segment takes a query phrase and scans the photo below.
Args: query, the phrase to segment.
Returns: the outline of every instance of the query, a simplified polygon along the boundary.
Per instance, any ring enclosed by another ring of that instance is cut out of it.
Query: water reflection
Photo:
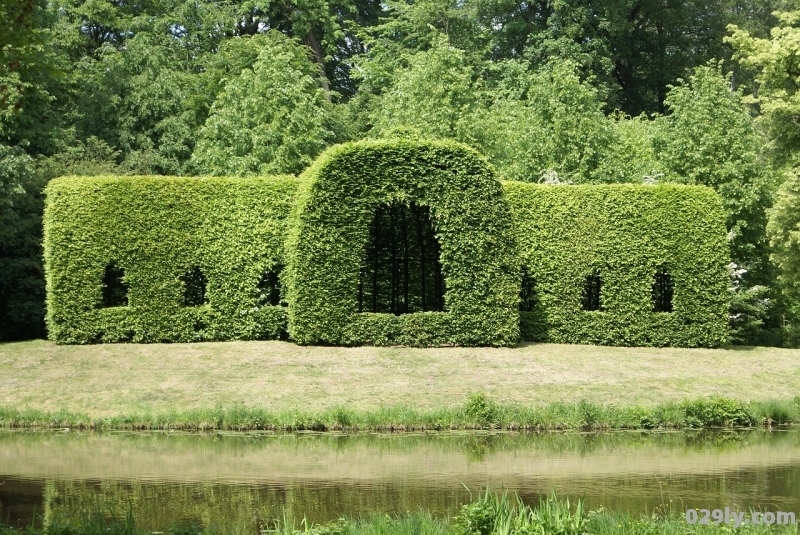
[[[522,434],[314,435],[235,434],[199,435],[175,434],[0,432],[0,518],[15,525],[29,524],[35,510],[46,517],[78,518],[86,511],[125,511],[131,502],[140,528],[157,529],[186,519],[209,527],[255,529],[259,523],[280,516],[284,509],[295,518],[320,523],[346,515],[403,512],[424,507],[439,515],[452,514],[470,497],[463,484],[474,490],[488,485],[516,490],[530,504],[554,487],[560,495],[585,498],[589,505],[639,513],[672,500],[674,507],[762,507],[800,513],[800,430],[755,431],[574,433],[531,435]]]

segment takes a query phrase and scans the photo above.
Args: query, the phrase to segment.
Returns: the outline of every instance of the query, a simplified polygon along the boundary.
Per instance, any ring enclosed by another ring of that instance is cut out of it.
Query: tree
[[[793,321],[789,326],[789,343],[800,344],[800,176],[796,173],[792,173],[779,189],[776,195],[776,201],[769,213],[769,223],[767,228],[773,250],[772,259],[780,268],[779,280],[782,284],[782,290],[787,300],[790,316]]]
[[[42,40],[41,32],[38,26],[42,4],[41,0],[5,0],[0,6],[0,117],[19,109],[19,99],[26,84],[20,76],[19,71],[30,58],[36,47]]]
[[[451,46],[447,38],[443,35],[431,49],[408,56],[408,66],[393,73],[394,84],[380,99],[372,118],[374,127],[370,135],[378,137],[392,135],[398,128],[413,132],[418,136],[431,139],[447,138],[468,141],[469,119],[477,103],[474,70],[466,61],[463,51]]]
[[[33,171],[33,161],[21,148],[0,145],[0,340],[15,340],[44,336],[44,295],[45,291],[41,257],[41,218],[43,202],[42,188],[45,182]]]
[[[15,199],[25,192],[24,186],[30,179],[30,172],[28,168],[32,161],[22,148],[16,147],[10,147],[6,145],[0,145],[0,224],[0,238],[5,237],[11,226],[11,222],[15,216],[13,210]]]
[[[655,146],[655,140],[661,136],[660,131],[663,126],[661,122],[652,120],[643,114],[633,118],[621,113],[612,116],[613,124],[612,144],[604,155],[601,167],[596,174],[610,178],[614,181],[632,183],[656,183],[665,179],[665,165],[659,160]]]
[[[747,101],[758,106],[761,112],[760,122],[764,127],[773,142],[773,155],[779,167],[791,168],[800,165],[800,130],[796,127],[800,116],[800,60],[800,9],[791,11],[783,11],[774,13],[780,25],[771,29],[770,38],[760,38],[735,25],[729,25],[730,36],[725,39],[736,49],[736,58],[740,63],[756,72],[757,89]]]
[[[588,83],[581,81],[577,65],[569,62],[550,64],[534,72],[528,71],[522,62],[510,61],[503,64],[504,73],[498,86],[490,92],[491,104],[480,112],[473,125],[473,136],[475,143],[488,157],[503,178],[524,181],[537,181],[554,173],[562,180],[578,182],[597,182],[616,181],[615,176],[598,172],[613,143],[612,121],[603,114],[603,102],[599,100],[597,90]]]
[[[193,163],[199,172],[215,175],[239,175],[293,173],[300,173],[333,138],[334,134],[330,127],[329,106],[312,64],[308,60],[308,50],[275,32],[267,40],[252,69],[245,69],[236,77],[230,80],[211,108],[211,112],[199,135],[199,139],[193,155]]]
[[[755,129],[751,115],[743,100],[741,91],[732,89],[729,75],[723,75],[719,65],[710,64],[697,68],[689,78],[671,89],[666,98],[666,105],[670,113],[657,119],[661,126],[655,142],[658,158],[663,163],[667,181],[710,186],[719,193],[728,213],[728,227],[731,237],[731,253],[733,261],[749,271],[748,282],[767,282],[769,270],[766,233],[766,209],[771,201],[772,176],[767,164],[759,155],[764,140]]]

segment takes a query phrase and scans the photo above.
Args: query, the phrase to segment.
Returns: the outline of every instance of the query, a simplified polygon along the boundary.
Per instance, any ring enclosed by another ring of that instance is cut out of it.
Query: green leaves
[[[733,261],[751,272],[746,279],[751,283],[764,283],[769,270],[766,247],[765,224],[765,209],[769,205],[773,176],[765,161],[759,157],[759,151],[765,140],[756,132],[750,113],[742,102],[741,91],[732,90],[730,76],[724,76],[716,64],[696,68],[693,75],[669,92],[666,103],[671,113],[656,120],[660,127],[654,139],[654,145],[659,159],[664,165],[665,181],[710,186],[721,195],[727,214],[727,227],[731,235],[731,253]]]
[[[446,38],[441,37],[430,50],[408,57],[409,65],[395,74],[395,84],[381,99],[372,118],[374,125],[372,135],[379,138],[393,135],[399,129],[407,130],[423,139],[451,139],[462,140],[469,138],[470,116],[477,102],[473,82],[474,73],[463,52],[451,46]]]
[[[0,340],[12,340],[42,336],[44,325],[44,285],[41,266],[41,213],[43,201],[41,190],[44,181],[34,172],[32,159],[19,147],[10,147],[0,144]]]
[[[590,84],[581,81],[576,66],[571,63],[551,64],[535,72],[526,71],[523,66],[515,62],[503,64],[504,75],[498,87],[493,93],[491,105],[478,114],[472,126],[475,143],[496,167],[500,176],[505,179],[537,183],[544,175],[555,173],[564,181],[585,182],[602,182],[614,177],[599,176],[603,158],[611,149],[613,142],[612,122],[604,116],[597,92]]]
[[[245,69],[236,77],[230,80],[214,103],[205,125],[201,130],[193,161],[200,173],[215,175],[235,175],[242,176],[260,174],[297,173],[306,168],[334,135],[328,128],[329,109],[324,94],[303,49],[278,34],[271,34],[252,69]]]
[[[761,121],[775,144],[775,154],[778,164],[784,166],[797,166],[800,162],[797,156],[800,145],[800,131],[796,126],[796,120],[800,112],[800,94],[797,89],[800,78],[800,10],[794,11],[775,12],[780,24],[771,30],[769,38],[759,38],[735,25],[728,25],[730,36],[724,40],[732,45],[736,52],[735,58],[746,68],[756,72],[757,91],[753,88],[753,95],[746,100],[758,105],[762,114]]]

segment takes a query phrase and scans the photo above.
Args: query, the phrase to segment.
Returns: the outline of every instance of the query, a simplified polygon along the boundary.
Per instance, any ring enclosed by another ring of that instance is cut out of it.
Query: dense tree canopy
[[[199,139],[194,152],[193,162],[199,174],[222,175],[240,175],[298,173],[307,167],[333,137],[333,133],[326,128],[329,112],[323,89],[317,81],[304,49],[281,35],[269,33],[267,39],[247,38],[256,42],[260,51],[252,67],[243,69],[238,76],[232,76],[213,104],[205,125],[199,130]]]
[[[774,215],[767,240],[767,212],[783,179],[798,171],[800,101],[797,44],[800,34],[799,0],[604,0],[600,3],[571,0],[195,0],[124,2],[120,0],[6,0],[0,10],[0,318],[15,318],[0,339],[44,334],[40,247],[41,189],[48,179],[65,174],[245,175],[301,172],[327,145],[347,140],[390,137],[455,139],[481,150],[503,179],[549,183],[669,182],[710,185],[721,195],[728,214],[732,260],[732,335],[738,341],[779,343],[784,323],[800,321],[799,299],[778,276],[792,272],[779,252],[781,225],[793,225],[792,220]]]

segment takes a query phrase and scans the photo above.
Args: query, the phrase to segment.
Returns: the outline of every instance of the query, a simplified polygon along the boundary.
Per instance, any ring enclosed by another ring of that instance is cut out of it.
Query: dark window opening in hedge
[[[429,311],[443,311],[445,287],[440,260],[440,248],[428,207],[415,204],[395,203],[378,207],[370,227],[370,235],[359,276],[358,297],[358,312],[375,312],[399,314]]]
[[[106,266],[102,282],[103,286],[102,295],[102,308],[119,307],[128,306],[128,287],[124,280],[124,270],[118,267],[114,262]]]
[[[537,299],[536,290],[535,279],[530,275],[524,266],[521,271],[520,309],[521,312],[532,312],[535,308]]]
[[[192,266],[181,278],[184,284],[184,306],[200,306],[208,303],[207,292],[207,279],[198,266]]]
[[[672,303],[674,291],[674,284],[668,272],[662,268],[656,272],[652,288],[652,292],[653,308],[654,312],[673,312],[673,305]]]
[[[602,311],[600,297],[602,285],[602,281],[600,275],[595,272],[585,278],[582,296],[582,309],[588,311]]]
[[[279,265],[271,270],[266,270],[262,276],[258,284],[258,306],[277,306],[282,304],[280,298],[281,293],[280,276],[283,266]]]

